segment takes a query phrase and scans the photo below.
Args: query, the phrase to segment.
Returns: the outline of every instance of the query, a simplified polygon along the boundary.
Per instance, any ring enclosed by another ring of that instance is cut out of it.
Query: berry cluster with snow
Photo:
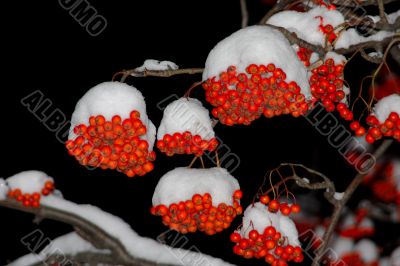
[[[383,137],[392,137],[396,140],[400,142],[400,117],[399,119],[400,111],[400,95],[396,94],[392,94],[381,99],[376,103],[371,114],[366,118],[366,122],[370,125],[370,127],[365,138],[368,143],[373,143]]]
[[[208,235],[212,235],[228,228],[235,217],[243,212],[240,203],[240,199],[242,196],[237,180],[229,174],[227,170],[222,168],[201,169],[183,168],[176,168],[163,176],[156,187],[153,197],[153,206],[150,211],[154,215],[161,216],[164,224],[172,229],[182,233],[195,232],[198,230],[204,232]]]
[[[137,175],[141,176],[151,171],[154,167],[152,161],[155,161],[155,154],[153,150],[156,130],[154,125],[148,118],[146,112],[146,106],[143,95],[135,88],[126,84],[117,82],[104,82],[90,89],[78,102],[72,117],[70,134],[66,146],[70,154],[74,156],[83,165],[105,169],[116,169],[130,177]]]
[[[291,208],[285,203],[280,203],[276,200],[269,201],[264,195],[263,203],[259,202],[252,204],[245,210],[241,229],[231,234],[231,241],[235,243],[234,250],[235,254],[248,258],[264,259],[268,263],[272,265],[287,265],[287,262],[302,262],[304,258],[302,252],[298,238],[298,232],[294,222],[288,216],[291,210],[300,211],[299,207]],[[268,206],[265,205],[266,201]]]
[[[8,187],[7,194],[7,198],[14,199],[22,203],[26,207],[39,208],[41,199],[43,196],[47,196],[54,191],[54,180],[46,174],[42,172],[33,170],[21,172],[6,179],[6,182],[3,182],[0,186]]]
[[[196,99],[190,98],[181,98],[171,103],[165,108],[163,117],[157,131],[157,147],[163,152],[170,156],[174,154],[195,154],[196,156],[200,156],[206,151],[213,151],[217,148],[218,142],[215,137],[215,134],[212,126],[212,122],[209,116],[209,111],[202,106],[201,102]]]
[[[355,243],[353,240],[346,238],[340,237],[336,237],[333,241],[332,248],[336,255],[338,259],[335,261],[331,261],[331,265],[340,265],[340,263],[350,266],[374,266],[378,265],[379,255],[378,248],[374,242],[368,239],[364,239],[359,241]]]

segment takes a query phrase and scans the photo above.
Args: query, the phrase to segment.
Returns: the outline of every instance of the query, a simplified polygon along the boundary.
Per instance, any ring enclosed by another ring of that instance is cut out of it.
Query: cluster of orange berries
[[[22,193],[21,189],[17,188],[9,191],[7,196],[12,199],[14,199],[22,203],[25,207],[29,207],[38,208],[40,207],[40,203],[41,195],[46,196],[53,192],[54,188],[54,183],[51,181],[47,181],[41,191],[42,192],[36,192],[31,194],[27,193]]]
[[[399,114],[395,112],[391,112],[385,121],[386,122],[380,123],[379,121],[375,116],[371,115],[366,118],[366,122],[370,127],[367,133],[366,137],[366,141],[371,144],[383,137],[392,137],[400,143],[400,123]]]
[[[254,258],[260,259],[264,258],[266,262],[274,266],[288,266],[287,262],[293,261],[294,262],[303,262],[304,257],[300,246],[293,246],[289,244],[285,245],[285,239],[280,232],[277,231],[275,227],[271,225],[265,228],[263,234],[254,229],[250,231],[247,238],[243,237],[237,232],[232,233],[230,238],[232,242],[236,243],[233,249],[234,253],[247,259]],[[284,202],[281,203],[276,199],[271,200],[268,195],[262,195],[260,198],[260,202],[268,207],[268,211],[274,213],[280,211],[283,215],[287,216],[293,213],[299,213],[301,209],[299,205],[295,204],[289,205]]]
[[[289,244],[285,245],[285,241],[280,232],[278,232],[274,226],[267,226],[262,234],[254,229],[249,232],[248,238],[242,237],[239,233],[235,232],[231,234],[230,239],[235,245],[232,251],[237,255],[242,256],[248,259],[255,258],[260,259],[264,258],[266,262],[274,266],[288,266],[287,262],[293,261],[298,263],[303,261],[304,257],[300,246],[293,246]]]
[[[243,195],[241,191],[238,190],[233,193],[233,206],[230,206],[224,203],[220,203],[217,207],[212,205],[212,196],[208,193],[203,195],[197,194],[193,195],[193,199],[171,204],[168,207],[162,204],[151,208],[151,213],[157,216],[161,216],[163,224],[167,226],[171,229],[175,230],[183,234],[196,232],[197,230],[204,232],[208,235],[213,235],[228,228],[235,217],[243,212],[242,208],[239,201]]]
[[[154,166],[152,162],[155,160],[155,151],[148,152],[149,146],[147,141],[140,138],[145,135],[147,131],[146,127],[140,119],[140,113],[137,111],[132,111],[129,118],[122,121],[121,117],[118,115],[113,116],[111,121],[106,121],[105,117],[101,115],[89,117],[89,126],[82,124],[75,127],[73,132],[78,136],[73,140],[68,140],[66,144],[69,154],[74,156],[83,165],[87,165],[93,167],[99,167],[102,169],[115,169],[126,174],[129,178],[137,175],[141,176],[153,170]]]
[[[323,25],[323,17],[319,16],[318,16],[314,18],[319,18],[320,22],[319,29],[323,34],[327,36],[327,41],[332,44],[337,38],[338,36],[335,34],[333,26],[330,24]]]
[[[298,213],[301,211],[301,207],[297,204],[295,204],[289,205],[288,203],[284,202],[279,202],[279,200],[275,199],[271,200],[269,196],[267,195],[262,195],[260,198],[260,202],[265,205],[268,206],[268,211],[273,213],[277,213],[279,210],[282,215],[288,216],[292,213]]]
[[[218,147],[218,142],[215,137],[209,140],[204,140],[198,135],[193,135],[188,130],[183,133],[175,133],[171,136],[170,134],[165,134],[162,140],[157,140],[157,146],[161,151],[165,153],[169,156],[176,154],[193,154],[196,156],[202,156],[205,151],[213,151]]]
[[[310,78],[310,90],[314,101],[320,100],[323,105],[328,112],[331,112],[335,110],[335,104],[343,100],[346,96],[343,90],[343,79],[342,79],[344,67],[342,64],[335,64],[333,59],[329,58],[320,66],[312,70],[312,74]]]
[[[379,164],[375,167],[376,171],[371,175],[365,176],[364,183],[371,186],[372,191],[375,197],[384,202],[389,203],[395,202],[396,204],[400,205],[400,193],[397,188],[394,171],[394,163],[390,162],[384,165]]]
[[[339,234],[344,237],[355,239],[360,239],[366,237],[372,236],[375,232],[375,230],[373,226],[369,227],[361,226],[361,223],[368,214],[368,210],[364,208],[361,208],[356,211],[355,216],[355,224],[347,228],[340,230]]]
[[[227,71],[220,73],[218,81],[215,77],[209,79],[202,84],[206,92],[206,100],[215,107],[212,111],[213,116],[217,118],[224,124],[228,125],[241,124],[248,125],[263,114],[268,118],[284,114],[291,114],[296,117],[306,112],[308,108],[305,98],[300,92],[300,87],[294,82],[286,83],[286,74],[281,68],[276,68],[274,64],[262,65],[251,64],[246,69],[246,73],[237,73],[235,65],[228,67]]]
[[[312,50],[303,47],[299,47],[298,52],[297,50],[297,55],[299,59],[303,62],[304,66],[309,67],[310,65],[310,60],[312,52]]]

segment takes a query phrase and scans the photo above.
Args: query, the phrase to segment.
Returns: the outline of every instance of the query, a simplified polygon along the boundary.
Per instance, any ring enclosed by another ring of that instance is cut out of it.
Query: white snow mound
[[[192,132],[192,135],[200,135],[202,139],[209,140],[215,136],[212,126],[212,122],[209,116],[209,111],[203,107],[201,102],[196,99],[190,98],[181,98],[171,103],[165,108],[163,117],[159,126],[157,134],[157,139],[162,139],[164,135],[168,134],[172,135],[175,133],[183,133],[186,131]]]
[[[385,31],[380,31],[374,34],[367,37],[365,37],[359,34],[358,33],[354,28],[350,28],[350,29],[344,31],[340,33],[334,45],[335,49],[339,49],[342,48],[346,49],[353,45],[355,45],[359,43],[370,41],[380,41],[395,34],[396,33]]]
[[[31,194],[36,192],[41,193],[41,191],[44,187],[46,182],[49,181],[54,182],[53,178],[49,177],[46,173],[39,171],[33,170],[29,170],[31,171],[24,171],[14,175],[6,179],[9,188],[13,190],[18,188],[20,189],[22,193],[27,193]]]
[[[5,200],[7,198],[7,194],[9,190],[9,188],[6,182],[3,178],[0,178],[0,200]]]
[[[240,188],[238,182],[226,169],[217,167],[206,169],[198,169],[182,167],[181,168],[177,168],[165,174],[160,180],[155,189],[152,201],[154,207],[161,204],[168,206],[171,204],[192,199],[193,195],[198,194],[202,195],[208,192],[212,197],[212,202],[215,207],[222,202],[228,205],[233,205],[232,197],[235,191]]]
[[[391,266],[400,266],[400,247],[398,247],[391,253],[390,260]]]
[[[123,119],[129,118],[130,114],[134,109],[140,112],[140,118],[147,129],[147,134],[141,138],[149,142],[149,151],[151,151],[153,147],[155,139],[156,129],[153,123],[148,119],[146,111],[146,105],[143,96],[140,91],[135,88],[124,83],[116,82],[103,82],[90,89],[78,102],[72,115],[71,122],[71,129],[69,135],[69,139],[75,139],[76,137],[73,131],[74,127],[81,124],[88,124],[91,116],[103,115],[107,120],[111,120],[113,116],[118,115]]]
[[[142,66],[135,69],[135,70],[139,72],[143,72],[147,70],[157,71],[174,70],[175,70],[179,68],[174,62],[168,61],[161,61],[152,59],[149,59],[145,60]]]
[[[239,30],[218,43],[211,51],[207,58],[203,75],[203,80],[213,77],[218,77],[221,72],[226,71],[229,66],[235,65],[238,72],[245,72],[246,67],[251,64],[265,64],[273,63],[276,67],[281,68],[287,75],[286,82],[294,81],[300,86],[302,94],[307,98],[311,97],[307,75],[307,70],[303,64],[298,58],[294,50],[282,33],[277,30],[264,26],[257,26],[252,26]]]
[[[298,239],[298,232],[296,228],[295,224],[289,217],[285,216],[280,213],[272,213],[268,211],[268,207],[258,201],[257,203],[251,205],[245,210],[243,219],[243,223],[242,227],[239,232],[241,236],[247,238],[250,231],[254,229],[262,234],[265,228],[269,226],[274,226],[277,231],[281,233],[283,238],[287,236],[288,244],[295,246],[300,246],[300,243]]]
[[[319,27],[321,23],[319,16],[323,18],[322,26],[323,25],[331,24],[334,28],[343,23],[344,19],[343,15],[337,10],[330,10],[325,7],[318,6],[318,7],[313,8],[307,12],[302,12],[294,11],[290,10],[277,13],[270,18],[266,23],[277,26],[282,27],[290,31],[295,33],[300,38],[310,43],[317,45],[325,46],[326,35],[321,31]]]
[[[335,252],[338,257],[339,258],[348,253],[353,251],[354,247],[354,243],[353,239],[343,237],[339,236],[336,236],[332,241],[331,247]]]
[[[379,256],[378,248],[377,247],[375,243],[368,239],[364,239],[360,241],[355,245],[355,251],[357,251],[358,252],[365,263],[371,263],[378,260]]]
[[[373,109],[373,115],[375,115],[378,120],[382,123],[386,122],[385,121],[388,117],[391,112],[395,112],[400,115],[400,95],[396,94],[392,94],[390,95],[385,97],[379,100],[375,105]]]

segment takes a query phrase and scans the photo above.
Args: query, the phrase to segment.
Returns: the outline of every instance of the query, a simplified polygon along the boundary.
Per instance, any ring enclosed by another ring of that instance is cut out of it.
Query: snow
[[[308,12],[301,12],[289,10],[277,13],[270,18],[266,23],[277,26],[282,27],[290,31],[295,33],[300,38],[310,43],[317,45],[325,46],[326,36],[319,28],[321,21],[319,17],[323,18],[323,25],[331,24],[335,28],[344,22],[344,17],[339,11],[335,10],[329,10],[325,7],[318,6],[309,10]]]
[[[245,210],[244,214],[242,227],[239,232],[242,237],[248,237],[249,232],[254,229],[258,231],[259,233],[263,233],[265,228],[271,225],[275,227],[276,230],[282,234],[282,238],[287,237],[288,244],[295,246],[300,246],[300,243],[298,239],[298,232],[296,228],[295,223],[288,217],[281,214],[280,212],[276,213],[272,213],[268,211],[268,207],[261,203],[258,202],[251,205]]]
[[[309,179],[304,177],[303,179],[302,177],[302,181],[303,181],[308,184],[310,183],[310,180]]]
[[[44,187],[46,182],[49,181],[54,182],[53,178],[49,177],[46,173],[39,171],[33,170],[28,171],[24,171],[14,175],[6,179],[8,185],[10,189],[14,190],[15,189],[20,189],[23,194],[27,193],[31,194],[36,192],[40,193]]]
[[[333,239],[331,246],[331,247],[335,252],[338,257],[339,258],[340,258],[347,253],[351,252],[354,248],[354,241],[351,239],[338,236],[337,237]]]
[[[147,70],[157,71],[174,70],[175,70],[179,68],[174,62],[168,61],[161,61],[152,59],[149,59],[145,60],[142,66],[135,69],[135,70],[139,72],[143,72]]]
[[[65,235],[59,237],[55,239],[38,254],[33,254],[33,253],[23,256],[7,265],[10,266],[19,266],[34,265],[41,262],[50,256],[58,254],[62,256],[65,255],[73,256],[80,253],[86,252],[107,253],[110,251],[106,250],[99,250],[92,246],[92,244],[83,239],[75,232],[72,232]]]
[[[168,206],[171,204],[192,199],[193,195],[198,194],[202,195],[208,192],[212,197],[212,202],[214,206],[224,203],[233,206],[233,201],[232,197],[235,191],[240,188],[238,182],[226,169],[217,167],[206,169],[200,169],[181,167],[173,170],[165,174],[160,180],[155,189],[152,201],[154,207],[161,204]]]
[[[0,200],[3,200],[7,198],[7,194],[9,190],[9,188],[6,182],[3,178],[0,178]]]
[[[232,265],[221,260],[207,255],[178,248],[172,248],[162,244],[153,239],[139,236],[131,227],[120,218],[111,214],[105,212],[97,207],[90,205],[80,205],[51,195],[40,200],[42,205],[54,208],[77,215],[89,221],[102,229],[112,236],[120,241],[128,252],[133,256],[139,258],[165,264],[189,265],[189,263],[185,263],[185,261],[197,262],[196,266],[225,266]]]
[[[146,104],[143,96],[140,91],[135,88],[124,83],[116,82],[103,82],[92,88],[79,100],[72,115],[71,122],[71,129],[69,135],[69,139],[75,139],[76,135],[74,134],[73,129],[76,125],[85,124],[87,125],[91,116],[103,115],[106,119],[110,121],[114,115],[120,115],[122,119],[129,118],[131,111],[136,110],[140,112],[140,118],[142,122],[147,128],[147,134],[141,138],[149,142],[149,151],[151,151],[154,145],[156,129],[153,123],[148,119],[146,111]]]
[[[388,257],[384,257],[380,258],[380,259],[378,263],[379,266],[392,266],[390,262],[390,258]]]
[[[168,134],[172,135],[177,132],[179,133],[183,133],[187,131],[191,132],[193,136],[196,135],[200,135],[203,140],[209,140],[215,137],[215,134],[212,127],[212,122],[209,115],[209,111],[203,107],[201,102],[196,99],[190,98],[181,98],[171,103],[165,108],[163,117],[159,126],[157,134],[157,139],[162,139],[164,135]]]
[[[335,199],[339,201],[342,200],[343,196],[344,196],[344,192],[340,192],[339,194],[339,192],[335,192],[334,197],[333,195],[334,199]]]
[[[373,109],[373,113],[380,122],[380,123],[384,123],[385,121],[388,117],[391,112],[395,112],[400,115],[400,95],[396,94],[392,94],[390,95],[385,97],[379,100],[375,105]]]
[[[307,70],[303,64],[298,58],[296,53],[282,33],[277,30],[264,26],[257,25],[245,28],[238,31],[221,41],[212,49],[207,58],[203,75],[203,80],[213,77],[219,77],[219,73],[226,71],[228,67],[232,65],[236,66],[238,72],[245,72],[245,68],[250,64],[265,65],[271,63],[280,68],[286,73],[287,77],[286,82],[294,81],[300,86],[302,94],[307,98],[311,97],[307,75]]]
[[[355,45],[362,42],[373,41],[380,41],[395,34],[396,33],[385,31],[380,31],[374,34],[367,37],[361,36],[363,35],[358,34],[356,30],[352,28],[349,29],[341,32],[336,41],[335,45],[335,49],[339,49],[342,48],[346,49],[353,45]]]
[[[391,253],[390,260],[391,266],[400,266],[400,246],[398,247]]]
[[[379,254],[378,249],[375,243],[368,239],[363,239],[358,242],[355,246],[355,251],[358,252],[365,263],[371,263],[378,260],[379,256]]]
[[[396,21],[398,17],[399,19],[400,15],[400,10],[397,11],[390,14],[386,14],[386,18],[387,18],[389,24],[394,24]],[[378,23],[381,19],[380,16],[369,16],[367,17],[371,18],[374,23]]]

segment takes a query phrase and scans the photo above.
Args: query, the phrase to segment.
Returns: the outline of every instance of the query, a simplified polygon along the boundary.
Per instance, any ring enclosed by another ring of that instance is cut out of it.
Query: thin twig
[[[204,69],[202,68],[188,68],[186,69],[166,70],[158,71],[152,70],[138,71],[135,69],[127,70],[123,70],[114,74],[113,79],[114,80],[118,75],[122,75],[121,82],[125,82],[126,78],[130,76],[135,77],[170,77],[175,75],[190,74],[200,74],[202,73]]]
[[[248,26],[249,14],[248,12],[246,0],[240,0],[241,14],[242,18],[241,27],[244,28]]]

